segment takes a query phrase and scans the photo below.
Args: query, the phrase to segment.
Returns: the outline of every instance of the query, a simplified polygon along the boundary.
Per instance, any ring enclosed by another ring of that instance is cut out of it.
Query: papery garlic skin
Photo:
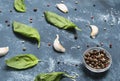
[[[7,47],[0,47],[0,56],[3,56],[7,54],[9,50],[9,49],[8,45]]]
[[[59,39],[59,35],[57,33],[56,38],[54,41],[53,46],[56,51],[61,52],[65,52],[65,48],[60,44]]]
[[[63,12],[66,13],[68,12],[68,9],[66,5],[61,3],[60,4],[56,4],[56,7]]]
[[[90,29],[91,27],[91,32],[90,37],[94,39],[98,33],[99,31],[98,27],[94,25],[89,25]]]

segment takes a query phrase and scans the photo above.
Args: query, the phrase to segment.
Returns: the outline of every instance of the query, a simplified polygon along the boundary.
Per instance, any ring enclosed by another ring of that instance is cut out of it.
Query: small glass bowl
[[[92,72],[97,73],[99,73],[107,71],[110,67],[112,63],[112,59],[110,54],[106,49],[99,47],[92,47],[88,49],[83,53],[83,62],[86,68]],[[104,50],[106,54],[106,55],[109,59],[110,62],[108,66],[102,69],[96,69],[89,66],[86,62],[84,58],[85,54],[91,51],[92,50]]]

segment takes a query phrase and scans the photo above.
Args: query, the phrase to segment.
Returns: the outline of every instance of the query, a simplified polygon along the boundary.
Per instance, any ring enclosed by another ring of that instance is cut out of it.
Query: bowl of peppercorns
[[[112,59],[110,53],[106,50],[104,48],[98,47],[92,47],[88,49],[83,53],[83,62],[86,68],[93,72],[98,73],[104,72],[108,70],[110,67],[112,63]]]

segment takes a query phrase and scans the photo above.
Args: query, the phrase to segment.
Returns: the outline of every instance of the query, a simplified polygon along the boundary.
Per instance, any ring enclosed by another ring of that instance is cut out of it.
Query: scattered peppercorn
[[[31,19],[29,22],[32,23]]]
[[[30,18],[29,21],[31,24],[33,19],[31,18]]]
[[[78,1],[75,1],[75,4],[78,4]]]
[[[103,29],[106,30],[106,28]]]
[[[106,18],[105,20],[104,18],[104,22],[107,22]]]
[[[47,4],[47,7],[50,7],[50,4]]]
[[[110,25],[112,28],[114,26],[114,22],[111,22]]]
[[[48,43],[48,46],[51,46],[51,43]]]
[[[109,44],[109,48],[112,48],[112,44]]]
[[[5,20],[5,23],[8,23],[8,20]]]
[[[98,45],[96,45],[96,47],[101,47]]]
[[[22,47],[24,48],[21,50],[26,51],[26,47]]]
[[[76,34],[74,34],[74,39],[77,40],[78,39],[78,35]]]
[[[88,44],[87,47],[90,47]]]
[[[59,60],[57,63],[58,64],[60,64]]]
[[[93,4],[93,8],[94,7],[97,5]]]
[[[9,11],[12,12],[12,10]]]
[[[91,16],[91,19],[94,19],[94,16]]]
[[[33,20],[31,17],[30,20]]]
[[[103,42],[100,42],[100,45],[103,46]]]
[[[11,24],[6,25],[9,27],[10,25]]]
[[[77,67],[80,65],[76,64],[74,65]]]
[[[34,8],[33,11],[36,12],[37,12],[37,8]]]
[[[77,8],[74,8],[75,11],[77,11]]]

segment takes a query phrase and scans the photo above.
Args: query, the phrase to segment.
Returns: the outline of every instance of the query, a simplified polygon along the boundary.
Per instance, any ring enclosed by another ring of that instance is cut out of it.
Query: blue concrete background
[[[76,78],[76,81],[120,81],[120,58],[120,49],[119,51],[120,45],[119,46],[120,41],[120,1],[118,0],[63,0],[64,2],[67,6],[69,10],[69,13],[65,14],[58,10],[55,6],[56,4],[61,2],[61,0],[25,0],[25,3],[27,8],[27,12],[25,13],[19,13],[14,10],[13,5],[14,0],[0,0],[0,12],[1,10],[0,17],[0,47],[9,46],[10,50],[8,54],[4,57],[0,57],[0,81],[34,81],[34,77],[38,74],[41,73],[57,71],[64,71],[72,75],[76,74],[80,75]],[[110,53],[112,57],[113,61],[113,63],[111,67],[108,71],[104,73],[96,74],[92,73],[85,68],[82,63],[82,57],[83,53],[87,48],[87,44],[91,47],[98,45],[100,45],[101,42],[103,42],[103,48],[107,49]],[[72,21],[79,27],[82,29],[82,32],[77,31],[78,37],[77,41],[74,38],[74,34],[70,32],[65,30],[61,30],[51,25],[46,22],[43,16],[43,12],[47,10],[52,11],[67,18]],[[16,55],[23,54],[25,53],[30,53],[36,55],[40,60],[41,58],[42,62],[37,64],[35,67],[26,70],[18,71],[10,68],[6,66],[5,61],[7,59]],[[35,44],[30,41],[17,36],[13,33],[12,28],[12,23],[14,20],[26,24],[35,28],[38,29],[39,32],[41,36],[41,46],[38,50],[37,48],[37,44]],[[54,51],[52,46],[48,46],[48,42],[52,44],[57,34],[61,35],[60,36],[60,40],[62,44],[66,49],[66,52],[62,54]],[[86,26],[89,23],[98,26],[99,30],[99,34],[98,35],[95,39],[91,39],[90,36],[90,28]],[[73,81],[68,78],[65,78],[60,81]],[[24,46],[28,49],[25,51],[21,50]],[[37,8],[37,12],[33,12],[33,8]],[[29,21],[31,17],[33,19],[31,24]],[[112,48],[109,48],[109,44],[112,44]],[[21,41],[25,41],[24,45],[23,43],[22,45]],[[75,4],[75,1],[78,1],[78,4]],[[6,20],[8,20],[8,23],[5,23]],[[80,46],[80,49],[77,49],[78,46]],[[7,25],[9,25],[10,24],[9,28]],[[56,63],[60,62],[60,64]],[[12,10],[12,12],[9,11]],[[90,18],[92,17],[93,19]]]

